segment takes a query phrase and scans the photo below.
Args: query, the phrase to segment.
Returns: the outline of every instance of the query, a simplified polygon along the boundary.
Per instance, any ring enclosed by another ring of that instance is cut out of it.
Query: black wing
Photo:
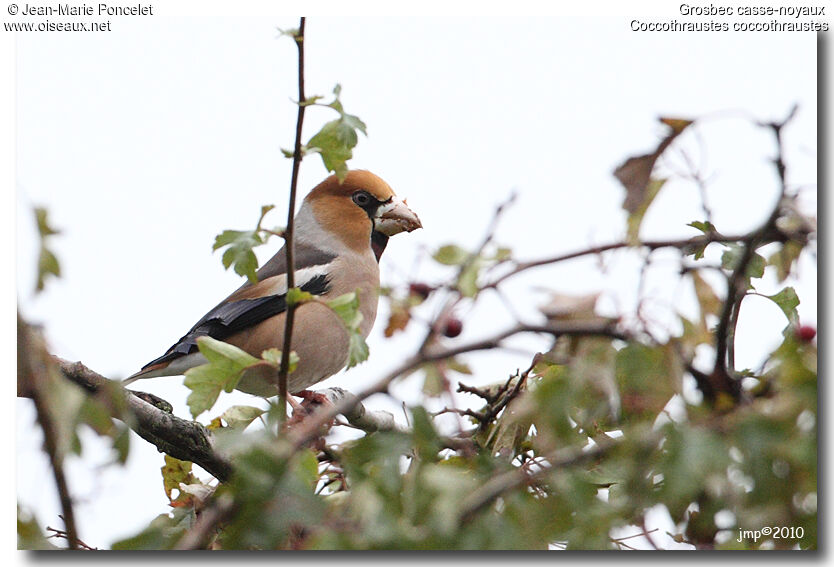
[[[257,298],[237,300],[220,304],[210,311],[199,321],[163,355],[145,365],[142,370],[197,351],[197,339],[202,336],[209,336],[218,340],[222,340],[237,332],[283,312],[286,310],[286,293]],[[322,274],[314,277],[299,288],[314,295],[322,295],[329,290],[329,281],[327,276]]]

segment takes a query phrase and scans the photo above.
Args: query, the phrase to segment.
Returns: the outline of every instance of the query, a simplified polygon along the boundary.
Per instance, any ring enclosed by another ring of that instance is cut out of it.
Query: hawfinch
[[[358,290],[362,319],[360,331],[366,338],[374,323],[378,304],[379,270],[378,263],[389,237],[404,231],[410,232],[422,226],[418,218],[381,178],[367,171],[351,170],[341,185],[335,175],[331,176],[314,188],[303,201],[294,221],[295,286],[325,300]],[[208,362],[197,348],[197,337],[208,336],[230,343],[257,357],[265,350],[272,348],[283,349],[287,284],[285,248],[283,248],[258,270],[256,283],[247,282],[211,310],[162,356],[150,362],[123,383],[128,383],[141,378],[182,375],[188,369]],[[289,393],[299,392],[331,376],[347,365],[349,336],[338,316],[327,306],[314,302],[300,304],[295,312],[291,347],[299,356],[298,366],[288,377]],[[270,397],[277,394],[274,374],[246,372],[236,389],[259,396]]]

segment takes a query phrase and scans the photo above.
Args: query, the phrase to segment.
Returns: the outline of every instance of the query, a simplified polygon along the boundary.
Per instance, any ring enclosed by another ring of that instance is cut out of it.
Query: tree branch
[[[613,323],[607,320],[602,322],[567,321],[551,322],[545,325],[531,325],[519,323],[485,339],[454,347],[442,349],[423,349],[386,375],[371,386],[353,397],[345,398],[329,408],[322,408],[305,419],[297,428],[290,432],[288,436],[293,446],[297,449],[303,447],[316,437],[321,427],[340,414],[348,415],[357,402],[365,399],[374,394],[385,392],[393,380],[418,368],[427,363],[448,359],[467,352],[500,348],[502,340],[521,333],[538,333],[551,335],[555,337],[566,335],[588,335],[605,336],[625,340],[631,338],[625,333],[618,331]]]
[[[303,157],[301,147],[301,141],[306,103],[304,84],[304,38],[306,18],[301,16],[298,31],[293,35],[298,49],[298,86],[299,92],[297,122],[296,127],[287,222],[287,226],[284,233],[287,271],[287,290],[295,288],[294,268],[294,223],[297,187],[300,164]],[[278,376],[279,404],[285,413],[288,393],[287,387],[292,333],[294,323],[295,305],[292,301],[287,303],[284,338],[281,361]]]
[[[58,425],[54,422],[45,391],[48,386],[49,376],[54,370],[49,363],[49,357],[42,337],[34,331],[18,314],[17,321],[18,343],[18,394],[25,393],[33,400],[38,420],[43,431],[44,441],[44,449],[49,459],[61,506],[66,538],[70,549],[79,550],[80,542],[76,526],[72,500],[63,468],[63,456],[58,447]]]
[[[232,464],[216,452],[213,435],[200,423],[180,418],[160,408],[159,398],[144,393],[125,390],[128,407],[134,419],[134,423],[127,423],[138,435],[155,446],[158,450],[178,459],[196,463],[222,482],[228,480],[232,473]],[[53,357],[64,376],[90,392],[95,392],[107,385],[115,382],[96,373],[78,361],[74,363]]]
[[[540,259],[517,263],[514,269],[502,275],[486,285],[482,289],[494,288],[504,281],[524,271],[531,269],[591,255],[597,255],[609,251],[626,248],[645,248],[651,251],[663,248],[675,248],[683,250],[690,249],[694,250],[711,243],[728,243],[744,241],[749,235],[732,235],[728,236],[716,233],[683,239],[659,240],[643,241],[636,245],[623,241],[590,247],[582,250],[557,255]]]
[[[169,403],[148,393],[125,390],[127,404],[133,418],[132,422],[126,424],[141,437],[159,450],[181,460],[196,463],[223,483],[233,474],[233,463],[217,452],[213,434],[201,424],[172,415]],[[333,405],[346,408],[342,413],[350,425],[367,432],[403,429],[388,411],[368,411],[357,396],[343,389],[334,387],[317,392],[327,398]],[[56,357],[52,357],[63,376],[91,393],[119,384],[93,371],[80,362],[70,362]],[[31,397],[31,387],[18,396]]]
[[[782,129],[795,115],[798,106],[794,106],[787,117],[780,123],[773,122],[761,125],[772,129],[776,140],[777,152],[774,162],[780,183],[779,194],[776,204],[768,217],[760,227],[742,239],[744,247],[740,258],[729,277],[727,294],[715,333],[716,357],[712,377],[719,390],[729,393],[737,400],[740,393],[740,384],[728,373],[727,362],[728,343],[731,339],[731,329],[735,328],[740,300],[747,291],[747,269],[754,256],[756,249],[771,240],[774,235],[779,233],[777,222],[781,214],[787,191],[786,176],[786,168],[783,157],[783,148],[781,134]]]

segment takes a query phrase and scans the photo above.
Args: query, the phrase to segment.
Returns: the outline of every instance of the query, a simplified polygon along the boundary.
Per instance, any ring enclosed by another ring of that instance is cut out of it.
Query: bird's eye
[[[354,203],[361,207],[365,207],[371,203],[371,196],[367,192],[363,191],[356,191],[352,196]]]

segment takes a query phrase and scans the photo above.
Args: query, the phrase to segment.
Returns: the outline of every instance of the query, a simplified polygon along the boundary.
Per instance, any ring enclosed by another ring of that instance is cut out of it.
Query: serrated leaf
[[[367,136],[366,125],[358,116],[346,113],[345,112],[342,116],[343,121],[350,127],[361,132]]]
[[[721,263],[723,268],[728,270],[733,271],[739,266],[744,253],[744,246],[737,244],[728,244],[728,249],[722,254]],[[764,274],[766,263],[765,259],[755,251],[747,265],[745,276],[748,280],[752,278],[761,278]]]
[[[469,258],[470,254],[465,250],[459,246],[455,245],[446,245],[439,248],[433,255],[433,259],[439,263],[446,265],[459,265],[465,262]]]
[[[180,483],[190,484],[197,481],[196,477],[192,474],[192,463],[188,461],[183,461],[170,456],[166,454],[164,457],[164,464],[161,468],[161,472],[163,481],[163,487],[166,495],[171,503],[177,500],[181,500],[184,496],[181,492],[175,499],[173,495],[173,490],[180,490]]]
[[[357,331],[353,331],[349,330],[349,352],[347,368],[351,368],[362,362],[366,361],[369,356],[369,348],[363,336]]]
[[[241,405],[236,405],[227,409],[220,417],[226,423],[229,428],[242,430],[249,426],[253,421],[263,414],[265,410],[257,407]]]
[[[194,418],[211,408],[217,400],[221,391],[231,392],[237,384],[243,372],[249,367],[260,361],[239,348],[207,336],[197,338],[198,347],[209,363],[186,370],[184,383],[191,391],[187,399],[187,404]]]
[[[49,222],[47,209],[43,207],[35,207],[34,211],[36,218],[36,222],[39,234],[42,237],[58,234],[61,232],[52,227]]]
[[[306,145],[310,149],[317,148],[327,170],[335,173],[342,182],[347,174],[347,161],[352,158],[352,150],[358,143],[357,129],[365,134],[365,124],[353,115],[342,114],[339,119],[328,122],[310,139]]]
[[[354,330],[358,328],[363,319],[362,313],[359,309],[359,298],[357,292],[349,292],[326,302],[327,306],[331,308],[341,319],[344,325],[350,330]]]
[[[282,351],[276,348],[272,348],[266,350],[261,353],[261,358],[276,368],[276,369],[280,367],[282,359]],[[300,359],[295,351],[290,351],[290,357],[288,371],[290,373],[294,372],[296,369]]]
[[[60,269],[60,265],[56,256],[46,247],[42,246],[40,250],[38,261],[38,268],[36,290],[41,291],[45,288],[45,284],[48,277],[60,277],[61,273]]]
[[[49,277],[60,277],[61,273],[59,261],[52,251],[47,246],[48,237],[60,233],[50,225],[48,218],[48,212],[45,208],[37,207],[34,209],[37,227],[40,238],[40,247],[37,266],[36,291],[41,292],[45,287],[46,282]]]
[[[694,221],[686,225],[698,229],[706,235],[717,233],[715,226],[711,223],[707,221]],[[698,260],[704,257],[705,250],[709,243],[710,242],[705,242],[700,245],[695,245],[686,250],[686,254],[691,254],[694,256],[694,260]]]
[[[797,310],[800,301],[793,287],[786,287],[776,294],[769,296],[765,296],[772,300],[783,312],[790,323],[796,325],[799,321]]]
[[[258,262],[253,250],[254,247],[261,245],[263,241],[256,231],[246,231],[226,230],[216,236],[212,249],[215,251],[226,246],[230,247],[223,253],[222,262],[225,269],[234,266],[234,271],[241,276],[245,276],[253,283],[257,282],[256,273]]]
[[[781,283],[789,276],[796,261],[802,251],[802,245],[798,242],[791,240],[784,243],[781,248],[769,257],[768,264],[774,266],[776,269],[777,280]]]
[[[699,230],[705,234],[708,234],[716,232],[716,228],[711,222],[705,221],[694,221],[686,225],[690,226]]]

